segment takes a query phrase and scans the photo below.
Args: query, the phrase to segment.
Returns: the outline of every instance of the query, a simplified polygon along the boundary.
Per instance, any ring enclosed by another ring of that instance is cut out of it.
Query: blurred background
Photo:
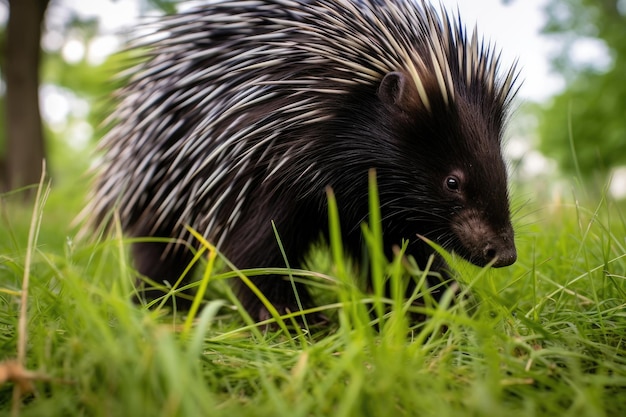
[[[502,50],[502,59],[505,65],[518,61],[523,80],[508,129],[506,149],[515,186],[531,190],[533,197],[558,198],[574,183],[600,195],[605,187],[615,199],[626,199],[626,0],[444,0],[443,4],[451,11],[459,11],[467,27],[478,26],[478,32]],[[131,32],[144,18],[172,12],[178,7],[186,7],[190,2],[165,0],[0,0],[0,176],[0,192],[19,189],[39,182],[42,158],[47,159],[47,169],[55,187],[69,189],[68,198],[82,199],[87,186],[85,172],[93,160],[93,149],[102,133],[102,124],[111,109],[107,99],[116,86],[114,75],[124,67],[122,49]],[[31,192],[19,192],[27,198]]]

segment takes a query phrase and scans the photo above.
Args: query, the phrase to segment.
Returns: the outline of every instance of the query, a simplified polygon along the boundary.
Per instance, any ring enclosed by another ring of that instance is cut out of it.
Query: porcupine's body
[[[386,251],[408,239],[408,251],[423,267],[433,250],[417,236],[422,235],[482,266],[495,259],[495,267],[511,264],[516,257],[508,205],[506,173],[499,145],[515,72],[511,69],[500,77],[497,56],[475,36],[467,37],[460,24],[454,24],[424,3],[408,0],[253,0],[217,2],[165,19],[161,25],[162,39],[149,43],[146,61],[134,70],[128,85],[121,91],[114,126],[101,145],[106,152],[89,211],[100,220],[116,207],[124,230],[129,236],[179,238],[197,245],[183,225],[188,224],[214,243],[239,268],[285,266],[271,223],[273,220],[291,266],[298,266],[311,246],[327,233],[327,187],[331,186],[337,196],[345,248],[355,258],[362,257],[361,223],[368,217],[368,170],[376,169]],[[177,280],[192,258],[183,245],[135,243],[132,250],[137,271],[159,282]],[[253,280],[280,312],[297,309],[291,283],[276,277],[258,277]],[[254,318],[265,319],[269,313],[249,290],[241,287],[241,299]],[[304,286],[298,285],[299,297],[306,304],[310,301]],[[446,265],[438,259],[435,270]]]

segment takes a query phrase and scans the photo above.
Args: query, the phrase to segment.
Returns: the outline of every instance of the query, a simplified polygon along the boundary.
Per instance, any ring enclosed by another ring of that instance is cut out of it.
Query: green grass
[[[0,415],[39,416],[444,416],[618,416],[626,413],[626,222],[613,202],[604,200],[586,205],[572,201],[524,204],[516,215],[519,260],[513,267],[496,270],[480,269],[454,259],[467,301],[449,305],[446,297],[441,306],[430,302],[417,310],[396,294],[408,279],[423,280],[423,272],[404,267],[398,259],[388,265],[378,254],[379,229],[365,228],[375,265],[374,294],[362,291],[341,252],[339,239],[333,239],[333,251],[315,253],[311,268],[319,273],[291,271],[292,279],[308,279],[330,324],[321,328],[293,327],[291,318],[281,318],[283,326],[256,326],[240,311],[227,283],[238,274],[213,267],[205,251],[200,260],[198,277],[209,279],[207,299],[191,317],[163,308],[144,308],[131,304],[133,272],[125,254],[129,241],[116,237],[94,243],[74,242],[69,224],[78,211],[78,200],[70,191],[53,189],[43,209],[30,261],[27,255],[32,206],[25,208],[8,195],[0,203]],[[30,268],[25,333],[18,332],[21,291],[25,269]],[[17,407],[12,398],[18,381],[35,391],[23,393]],[[10,366],[24,340],[24,367]],[[397,291],[388,299],[381,294],[386,278]],[[408,320],[413,312],[429,317],[423,324]],[[242,271],[249,275],[268,271]]]

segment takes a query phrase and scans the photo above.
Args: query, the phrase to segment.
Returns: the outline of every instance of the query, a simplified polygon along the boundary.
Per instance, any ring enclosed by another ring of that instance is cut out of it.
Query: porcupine
[[[120,92],[113,126],[99,147],[104,153],[88,211],[100,223],[116,208],[124,231],[128,236],[174,238],[199,247],[184,225],[199,231],[239,268],[286,266],[272,226],[273,221],[291,267],[299,266],[314,243],[327,240],[328,228],[326,188],[332,188],[337,198],[344,248],[355,261],[364,257],[360,224],[368,218],[368,171],[376,170],[386,254],[392,255],[392,246],[408,242],[407,251],[422,268],[435,251],[420,237],[424,236],[481,267],[492,261],[494,267],[510,266],[517,258],[509,209],[506,168],[501,151],[502,135],[518,74],[514,64],[501,75],[499,54],[473,31],[470,37],[459,18],[419,0],[221,0],[164,18],[158,26],[160,37],[140,44],[146,55]],[[138,273],[159,282],[175,282],[193,257],[184,244],[135,242],[131,250]],[[281,313],[298,309],[292,283],[279,276],[251,279]],[[244,284],[237,284],[242,303],[256,320],[269,318],[268,310]],[[295,284],[299,299],[304,306],[312,304],[306,285]],[[431,269],[447,275],[447,264],[437,254]]]

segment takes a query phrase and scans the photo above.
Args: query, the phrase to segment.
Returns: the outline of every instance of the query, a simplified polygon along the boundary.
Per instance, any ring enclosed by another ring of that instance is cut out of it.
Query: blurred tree
[[[576,174],[584,178],[589,178],[596,174],[606,175],[611,168],[626,164],[626,84],[623,79],[626,71],[626,2],[618,0],[550,0],[546,8],[548,21],[543,30],[546,34],[560,36],[564,42],[564,48],[553,60],[554,67],[565,76],[568,87],[541,110],[539,128],[541,140],[540,148],[543,153],[554,158],[565,173]],[[594,58],[598,61],[597,55],[580,57],[581,50],[589,54],[589,49],[580,48],[581,43],[604,46],[609,56],[609,64],[589,61]]]
[[[49,0],[9,0],[9,12],[4,49],[5,56],[3,68],[6,88],[5,115],[6,137],[6,158],[0,166],[3,170],[0,174],[0,187],[7,189],[14,189],[39,182],[44,151],[43,132],[39,108],[39,74],[41,50],[40,43],[42,24]]]

